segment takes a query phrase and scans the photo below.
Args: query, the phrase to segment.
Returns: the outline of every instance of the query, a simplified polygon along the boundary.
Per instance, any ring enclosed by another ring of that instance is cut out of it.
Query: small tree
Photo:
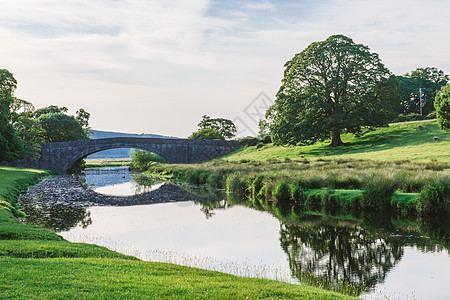
[[[198,125],[200,129],[212,129],[220,133],[225,139],[229,139],[233,138],[236,134],[237,130],[235,125],[231,120],[222,118],[212,118],[206,115],[202,115],[202,119]]]
[[[443,87],[441,91],[437,93],[434,104],[436,110],[437,120],[438,123],[441,129],[445,131],[450,131],[450,85],[447,85]]]
[[[132,160],[131,161],[131,168],[134,170],[144,171],[148,168],[149,164],[153,162],[164,163],[167,161],[155,153],[153,153],[148,151],[137,149],[133,149],[131,156]]]

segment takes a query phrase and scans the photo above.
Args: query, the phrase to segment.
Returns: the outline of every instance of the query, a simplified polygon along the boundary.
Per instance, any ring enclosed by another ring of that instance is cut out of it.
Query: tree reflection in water
[[[78,225],[84,228],[92,224],[91,214],[85,207],[81,207],[64,205],[45,205],[41,204],[39,205],[26,205],[23,210],[26,215],[25,221],[29,224],[33,224],[41,227],[54,229],[56,231],[66,231]]]
[[[393,266],[399,262],[403,254],[403,244],[400,238],[381,231],[368,230],[355,222],[345,221],[319,216],[309,216],[294,224],[285,222],[280,222],[280,236],[281,246],[288,256],[291,271],[293,276],[297,278],[302,282],[317,285],[335,290],[348,288],[354,290],[357,295],[366,289],[370,288],[383,281],[386,275]]]

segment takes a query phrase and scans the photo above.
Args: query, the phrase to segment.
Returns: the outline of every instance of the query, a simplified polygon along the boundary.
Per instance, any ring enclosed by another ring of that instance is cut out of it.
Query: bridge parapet
[[[49,143],[41,144],[40,157],[36,159],[25,159],[17,161],[2,163],[2,165],[33,168],[44,169],[55,171],[61,174],[67,174],[75,162],[89,155],[100,151],[117,148],[135,148],[150,151],[161,156],[170,163],[182,163],[180,164],[203,162],[224,155],[237,149],[240,145],[238,141],[205,140],[183,139],[143,138],[118,137],[118,138],[95,139],[87,140]]]

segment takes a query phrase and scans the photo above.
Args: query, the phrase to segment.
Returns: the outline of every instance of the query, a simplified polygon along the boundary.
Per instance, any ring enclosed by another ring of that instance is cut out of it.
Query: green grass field
[[[357,138],[350,134],[342,134],[342,140],[346,145],[333,148],[329,146],[330,141],[327,141],[307,146],[293,146],[289,147],[277,146],[270,144],[257,148],[256,146],[243,148],[224,157],[227,161],[237,161],[245,159],[256,161],[262,161],[272,159],[283,159],[288,158],[292,159],[301,158],[354,159],[372,160],[381,161],[391,161],[408,160],[417,162],[421,162],[434,160],[442,162],[450,162],[450,133],[446,133],[439,128],[435,120],[424,121],[401,123],[393,124],[385,128],[379,128],[374,131],[365,134],[364,136]],[[440,141],[436,142],[432,140],[435,136],[439,137]]]
[[[131,158],[120,158],[118,159],[87,159],[85,160],[86,164],[85,167],[88,168],[108,167],[112,167],[129,166],[131,162]]]
[[[146,262],[94,245],[67,242],[50,230],[23,224],[13,216],[14,206],[8,200],[27,184],[34,182],[43,175],[44,171],[0,167],[0,299],[357,299],[351,297],[311,287],[291,284],[270,280],[238,277],[222,273],[164,263]]]

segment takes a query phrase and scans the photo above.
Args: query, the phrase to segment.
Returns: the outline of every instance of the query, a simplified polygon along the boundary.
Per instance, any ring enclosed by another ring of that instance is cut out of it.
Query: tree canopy
[[[9,161],[21,159],[25,156],[30,157],[37,157],[40,143],[88,139],[90,134],[89,121],[90,114],[83,109],[78,110],[75,116],[67,115],[68,110],[66,107],[50,106],[35,110],[32,103],[15,97],[14,93],[17,86],[17,82],[12,73],[5,69],[0,69],[0,161]]]
[[[296,55],[285,64],[284,76],[274,104],[271,110],[273,114],[273,120],[270,125],[270,133],[275,144],[309,144],[332,137],[331,146],[338,146],[343,144],[340,136],[342,131],[353,133],[357,135],[363,134],[363,130],[381,126],[387,126],[388,116],[394,105],[400,101],[400,91],[395,80],[390,77],[391,73],[383,64],[376,53],[370,52],[367,46],[360,44],[355,44],[352,39],[343,35],[334,35],[323,41],[312,43],[304,50]]]
[[[434,67],[426,67],[424,68],[418,68],[415,70],[402,76],[396,76],[400,86],[402,98],[401,99],[401,108],[400,113],[405,115],[413,113],[420,113],[420,88],[422,92],[422,114],[426,115],[433,111],[434,107],[433,103],[437,93],[443,86],[447,84],[449,80],[449,76],[442,71]]]
[[[17,82],[12,73],[5,69],[0,69],[0,161],[9,161],[18,159],[22,157],[24,153],[24,148],[23,143],[17,133],[13,126],[13,116],[12,110],[15,100],[14,93],[17,86]]]
[[[222,118],[212,118],[206,115],[202,115],[202,119],[198,125],[200,129],[206,129],[208,128],[213,129],[219,132],[224,138],[229,139],[233,138],[236,134],[237,130],[235,125],[231,120]]]
[[[450,85],[447,85],[443,87],[441,91],[437,93],[435,100],[434,105],[436,109],[437,121],[441,129],[445,131],[450,131]]]
[[[229,139],[233,138],[236,134],[237,130],[235,124],[231,120],[222,118],[212,118],[206,115],[202,115],[202,120],[198,124],[199,130],[193,133],[189,138],[192,139],[217,139],[222,140]]]
[[[218,131],[214,129],[210,128],[202,128],[197,131],[192,133],[189,137],[189,139],[199,139],[218,140],[225,140],[224,136]]]

